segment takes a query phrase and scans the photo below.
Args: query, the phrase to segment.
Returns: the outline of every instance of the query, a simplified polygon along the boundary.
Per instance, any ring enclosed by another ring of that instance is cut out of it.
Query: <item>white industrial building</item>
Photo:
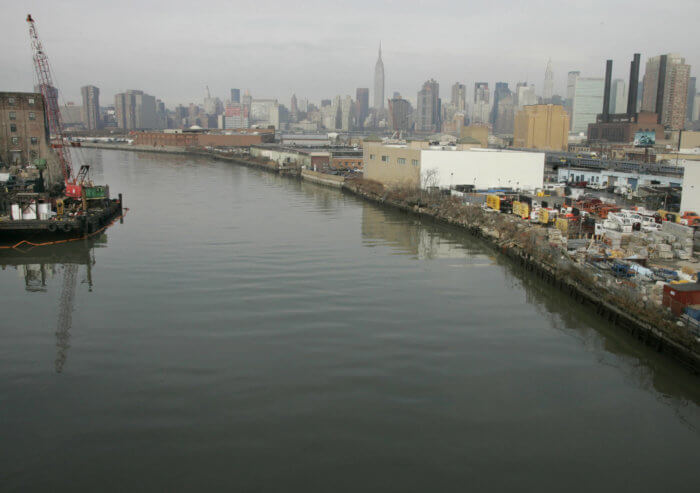
[[[632,190],[636,190],[638,186],[654,185],[669,186],[680,186],[684,182],[683,178],[676,176],[619,171],[605,169],[601,170],[586,170],[574,168],[560,167],[558,170],[558,182],[580,182],[584,181],[590,184],[594,184],[604,186],[625,186]]]
[[[693,163],[685,166],[684,172],[682,193],[681,200],[681,212],[692,211],[700,214],[700,163]]]
[[[543,187],[545,154],[541,153],[475,148],[459,150],[447,146],[438,148],[421,149],[420,165],[421,175],[421,187],[436,186],[443,188],[452,188],[458,185],[472,185],[477,189],[489,189],[508,188],[520,190],[534,190]]]

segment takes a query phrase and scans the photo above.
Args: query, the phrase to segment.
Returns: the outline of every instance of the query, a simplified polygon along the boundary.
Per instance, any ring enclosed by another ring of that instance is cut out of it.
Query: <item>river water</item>
[[[593,491],[695,491],[700,442],[700,388],[697,378],[643,346],[553,288],[527,274],[463,231],[368,204],[342,192],[226,163],[186,157],[85,149],[95,180],[123,193],[128,215],[96,241],[14,254],[0,253],[0,295],[2,310],[0,357],[0,489],[4,491]]]

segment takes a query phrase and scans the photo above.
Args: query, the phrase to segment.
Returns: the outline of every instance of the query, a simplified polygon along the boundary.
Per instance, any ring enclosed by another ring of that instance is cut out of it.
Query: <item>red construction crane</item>
[[[45,104],[45,109],[52,141],[51,146],[56,149],[63,174],[65,185],[65,196],[75,198],[81,198],[83,181],[87,178],[88,166],[82,166],[77,177],[73,177],[73,168],[69,146],[65,146],[63,126],[58,100],[58,92],[54,85],[48,58],[39,39],[33,18],[28,14],[26,20],[29,26],[29,31],[33,55],[34,65],[39,85]]]

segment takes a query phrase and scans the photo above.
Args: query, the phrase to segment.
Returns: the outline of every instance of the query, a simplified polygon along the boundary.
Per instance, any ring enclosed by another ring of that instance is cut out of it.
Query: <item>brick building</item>
[[[330,168],[335,170],[346,169],[344,170],[356,169],[360,170],[363,169],[363,156],[333,156],[330,164]]]
[[[597,116],[597,122],[589,124],[588,131],[588,141],[602,141],[624,143],[629,143],[633,142],[636,131],[654,131],[656,136],[656,141],[664,140],[664,126],[658,122],[658,118],[656,113],[642,111],[642,112],[631,114],[614,114],[608,116],[608,121],[605,120],[602,114]]]
[[[51,149],[48,124],[46,119],[43,96],[39,93],[9,92],[0,92],[0,163],[5,166],[25,166],[31,163],[36,159],[47,159],[47,171],[44,175],[47,185],[61,183],[63,178],[57,156]]]

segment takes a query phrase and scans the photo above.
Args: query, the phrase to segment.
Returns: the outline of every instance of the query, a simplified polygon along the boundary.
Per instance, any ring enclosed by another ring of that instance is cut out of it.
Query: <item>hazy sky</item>
[[[371,87],[379,40],[383,46],[387,97],[397,90],[413,101],[422,82],[433,76],[440,84],[442,98],[449,99],[450,87],[456,80],[467,84],[470,95],[475,81],[495,82],[527,80],[535,84],[540,94],[547,58],[552,57],[556,92],[563,94],[568,70],[581,70],[583,76],[603,76],[606,58],[614,59],[615,77],[627,78],[633,52],[642,53],[642,74],[646,57],[669,52],[680,52],[692,66],[691,75],[696,75],[700,66],[700,0],[649,1],[594,0],[571,2],[545,0],[482,2],[402,0],[358,0],[353,2],[307,1],[199,1],[3,0],[0,4],[0,90],[31,90],[34,78],[25,16],[29,11],[34,17],[64,100],[80,102],[79,87],[91,83],[101,88],[101,105],[113,104],[113,94],[128,89],[141,89],[164,100],[169,107],[192,101],[201,102],[206,84],[214,95],[227,99],[231,86],[250,90],[253,97],[275,97],[288,106],[291,93],[314,100],[355,93],[355,87]]]

